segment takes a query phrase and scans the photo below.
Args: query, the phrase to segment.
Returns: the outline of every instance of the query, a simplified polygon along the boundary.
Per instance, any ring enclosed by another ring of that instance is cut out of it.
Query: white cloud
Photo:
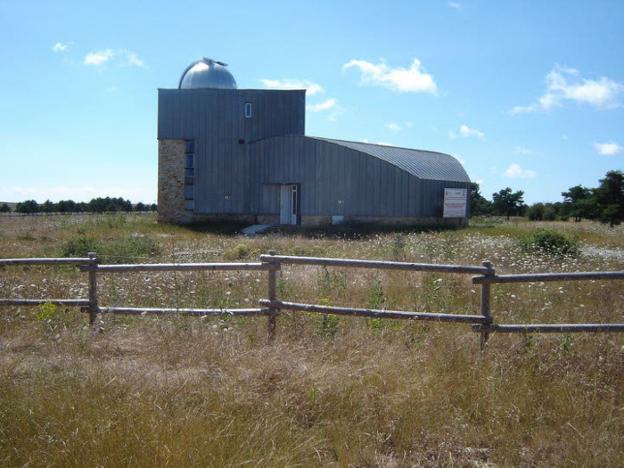
[[[69,47],[71,43],[66,43],[56,42],[51,48],[51,49],[54,53],[65,52]]]
[[[454,139],[460,137],[467,138],[472,137],[480,139],[484,139],[485,135],[482,131],[472,128],[465,124],[461,124],[459,128],[459,133],[456,133],[452,130],[448,132],[449,138]]]
[[[94,66],[98,67],[104,64],[113,58],[115,54],[112,49],[103,50],[94,52],[89,52],[84,58],[83,62],[85,65]]]
[[[525,155],[530,155],[534,154],[534,151],[530,149],[520,145],[516,146],[513,149],[516,154]]]
[[[131,67],[131,66],[142,67],[144,66],[144,61],[134,52],[126,49],[122,49],[118,51],[117,56],[119,57],[121,65]]]
[[[320,84],[307,80],[285,79],[264,79],[260,80],[265,87],[269,89],[280,89],[284,90],[295,89],[306,89],[309,96],[322,93],[324,92],[324,88]]]
[[[594,148],[599,155],[604,155],[608,156],[615,155],[619,154],[623,152],[624,148],[618,144],[614,142],[607,142],[603,143],[594,143]]]
[[[391,68],[383,62],[376,64],[362,60],[351,60],[343,65],[343,69],[355,68],[359,70],[361,74],[361,78],[360,83],[364,85],[370,84],[384,87],[401,92],[422,92],[426,93],[437,94],[437,86],[432,75],[425,72],[421,67],[421,62],[415,58],[409,68]]]
[[[115,50],[111,49],[103,49],[105,50],[95,51],[87,53],[83,60],[83,64],[89,66],[100,67],[109,62],[116,62],[119,66],[130,67],[134,67],[132,66],[140,67],[144,66],[144,61],[133,51],[126,49],[119,49]]]
[[[517,179],[531,179],[536,177],[538,175],[535,171],[527,169],[523,169],[520,165],[516,163],[512,163],[504,172],[503,174],[505,177]]]
[[[335,107],[336,103],[337,102],[335,98],[330,98],[326,100],[316,104],[310,104],[306,106],[307,109],[312,112],[320,112],[329,110]]]
[[[525,106],[515,106],[509,112],[511,116],[523,113],[531,113],[541,111],[548,111],[556,107],[561,107],[567,101],[590,105],[595,108],[602,109],[613,108],[619,106],[618,97],[624,90],[624,85],[606,77],[601,77],[597,79],[590,79],[582,78],[579,71],[572,68],[557,65],[546,75],[546,90],[542,96],[538,98],[536,102]]]
[[[462,10],[462,5],[458,2],[453,1],[449,1],[447,4],[449,8],[457,10],[457,11]]]
[[[401,124],[393,121],[392,121],[385,124],[384,127],[388,129],[389,130],[396,132],[401,131],[404,129],[410,128],[413,126],[413,122],[409,121],[407,121]]]

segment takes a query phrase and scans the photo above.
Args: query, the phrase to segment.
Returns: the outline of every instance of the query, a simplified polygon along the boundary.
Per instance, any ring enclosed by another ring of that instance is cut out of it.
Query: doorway
[[[285,184],[281,185],[280,198],[280,224],[296,225],[298,223],[299,199],[299,184]]]

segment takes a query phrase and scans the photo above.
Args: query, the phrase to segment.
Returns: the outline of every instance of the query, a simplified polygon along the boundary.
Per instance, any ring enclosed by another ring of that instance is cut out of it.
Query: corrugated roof
[[[310,137],[320,140],[336,144],[368,154],[394,165],[421,179],[463,182],[471,182],[466,172],[460,162],[452,156],[443,153],[382,145],[339,140],[317,137]]]

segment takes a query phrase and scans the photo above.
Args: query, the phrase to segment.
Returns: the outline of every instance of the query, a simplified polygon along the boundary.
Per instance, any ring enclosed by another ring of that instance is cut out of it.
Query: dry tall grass
[[[101,317],[95,336],[86,326],[86,318],[74,309],[45,308],[6,308],[0,311],[0,463],[10,466],[225,465],[465,465],[469,464],[618,465],[624,457],[624,338],[620,335],[492,336],[487,354],[480,355],[478,339],[467,326],[283,314],[278,320],[277,343],[266,345],[266,318],[229,319]],[[434,233],[390,233],[360,237],[277,235],[252,239],[154,224],[152,217],[0,218],[0,257],[60,255],[69,242],[86,237],[106,251],[110,261],[145,260],[213,261],[254,258],[269,249],[296,254],[441,262],[474,263],[489,258],[500,272],[624,269],[624,236],[594,224],[559,223],[553,226],[577,236],[584,244],[586,255],[561,259],[522,252],[515,237],[535,227],[526,223]],[[294,267],[282,272],[279,287],[281,297],[314,302],[453,312],[478,310],[478,291],[465,276],[412,274]],[[265,295],[265,277],[259,273],[112,275],[100,278],[102,303],[119,305],[246,306]],[[498,322],[622,321],[624,292],[619,282],[494,286],[493,312]],[[86,276],[68,268],[57,270],[33,267],[0,269],[0,297],[64,297],[86,295]],[[147,237],[156,244],[158,253],[146,253],[141,244],[125,240]]]

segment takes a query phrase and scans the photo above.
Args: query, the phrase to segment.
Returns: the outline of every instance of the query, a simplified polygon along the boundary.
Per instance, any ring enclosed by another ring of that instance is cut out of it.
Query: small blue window
[[[252,103],[248,102],[246,104],[245,102],[244,113],[245,118],[251,118],[252,116],[253,111],[252,108]]]

